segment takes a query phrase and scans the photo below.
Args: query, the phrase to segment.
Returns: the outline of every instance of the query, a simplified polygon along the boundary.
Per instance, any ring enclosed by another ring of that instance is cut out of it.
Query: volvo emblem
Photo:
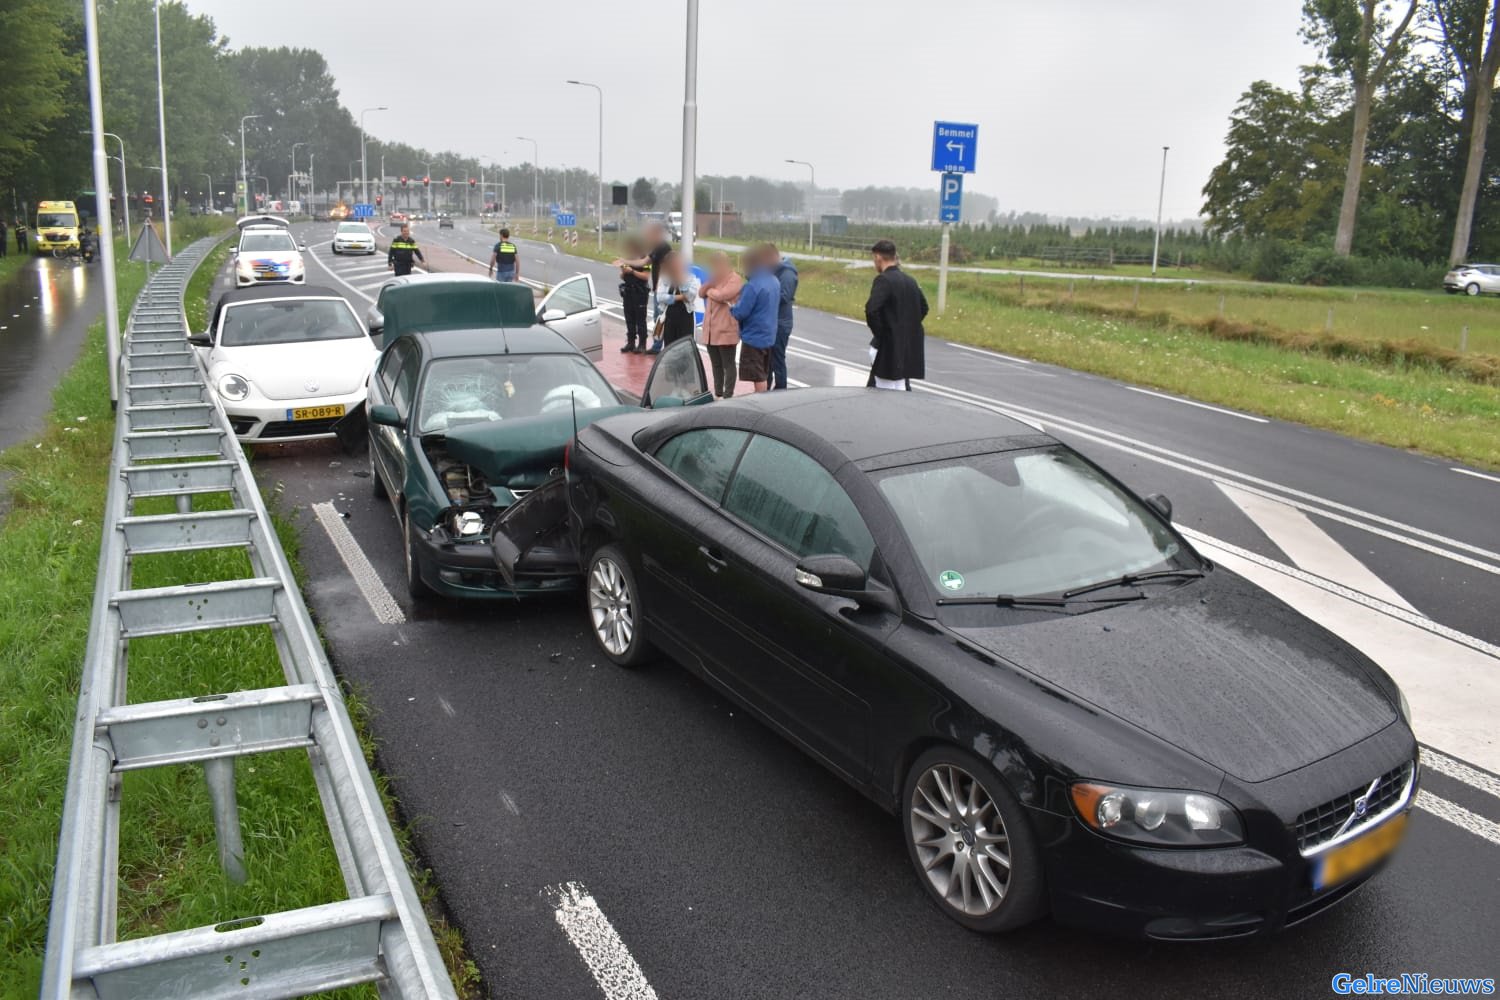
[[[1364,794],[1355,799],[1352,805],[1351,812],[1338,831],[1336,835],[1341,835],[1350,829],[1356,822],[1365,818],[1369,809],[1370,802],[1381,784],[1381,778],[1377,777],[1371,783]]]

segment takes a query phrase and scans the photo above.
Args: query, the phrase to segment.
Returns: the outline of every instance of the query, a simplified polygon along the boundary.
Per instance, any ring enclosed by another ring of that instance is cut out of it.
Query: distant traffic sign
[[[940,193],[940,221],[945,223],[960,222],[962,197],[962,185],[963,175],[959,173],[944,173],[941,178]]]
[[[352,216],[357,219],[373,218],[375,215],[375,209],[373,205],[368,203],[358,203],[352,206]]]
[[[556,224],[561,227],[571,227],[576,226],[576,213],[557,213],[555,220]]]
[[[942,173],[974,173],[977,148],[977,124],[972,124],[937,121],[934,126],[931,170]]]

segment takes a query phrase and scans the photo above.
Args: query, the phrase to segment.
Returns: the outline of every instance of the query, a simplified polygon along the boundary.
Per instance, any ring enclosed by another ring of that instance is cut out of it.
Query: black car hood
[[[1378,668],[1353,647],[1238,576],[1217,568],[1207,578],[1167,591],[1164,585],[1149,585],[1150,598],[1101,611],[1006,627],[956,628],[952,631],[1023,669],[1247,782],[1263,781],[1314,762],[1351,745],[1392,723],[1397,714],[1377,677]]]

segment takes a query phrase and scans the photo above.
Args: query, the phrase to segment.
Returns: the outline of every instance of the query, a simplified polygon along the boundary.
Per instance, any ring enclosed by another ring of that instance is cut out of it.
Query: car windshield
[[[617,403],[615,395],[592,364],[579,355],[510,355],[438,359],[427,366],[419,392],[418,433],[439,433],[463,424],[530,417],[548,413],[591,409]]]
[[[272,233],[246,233],[242,236],[239,246],[241,252],[295,251],[297,247],[290,235],[284,232]]]
[[[39,228],[58,227],[73,227],[77,225],[77,219],[75,215],[67,213],[40,213],[37,218],[37,224]]]
[[[1197,567],[1196,561],[1158,517],[1078,456],[1060,447],[1041,450],[995,453],[893,469],[877,476],[878,485],[914,548],[931,588],[945,598],[1050,595],[1148,570]]]
[[[370,235],[369,229],[364,223],[350,222],[345,222],[338,225],[338,232],[344,234]]]
[[[369,336],[344,301],[332,299],[287,299],[250,302],[225,307],[219,343],[223,347],[257,346]]]

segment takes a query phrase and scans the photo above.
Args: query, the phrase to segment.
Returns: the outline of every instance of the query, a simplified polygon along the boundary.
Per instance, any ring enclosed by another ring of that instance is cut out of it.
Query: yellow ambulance
[[[32,236],[34,250],[39,254],[47,254],[56,251],[77,251],[80,247],[80,222],[75,203],[71,201],[41,201],[37,206],[36,223]]]

